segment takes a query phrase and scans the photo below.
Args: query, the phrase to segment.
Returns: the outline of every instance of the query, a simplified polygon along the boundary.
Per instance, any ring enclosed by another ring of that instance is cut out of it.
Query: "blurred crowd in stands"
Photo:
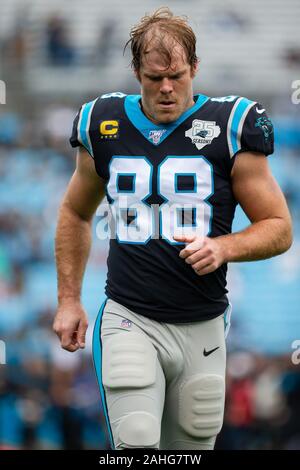
[[[76,112],[62,107],[49,110],[44,119],[29,125],[27,120],[16,114],[1,114],[0,119],[0,331],[0,337],[6,344],[6,364],[0,364],[0,448],[107,448],[107,443],[97,384],[95,379],[90,351],[72,355],[60,349],[58,340],[51,330],[55,308],[55,273],[53,269],[54,235],[58,205],[74,167],[75,162],[73,150],[68,145],[70,126]],[[97,263],[97,252],[92,261]]]

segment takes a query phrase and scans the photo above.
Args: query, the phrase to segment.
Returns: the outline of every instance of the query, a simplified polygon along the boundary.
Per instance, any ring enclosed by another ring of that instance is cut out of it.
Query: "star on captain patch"
[[[217,126],[215,121],[206,121],[194,119],[192,123],[192,128],[185,132],[185,137],[189,137],[194,145],[196,145],[197,149],[201,149],[205,146],[211,144],[212,140],[220,135],[221,130],[219,126]]]

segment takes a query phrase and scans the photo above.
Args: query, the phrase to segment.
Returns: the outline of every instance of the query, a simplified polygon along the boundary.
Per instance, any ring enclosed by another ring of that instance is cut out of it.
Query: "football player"
[[[110,207],[112,231],[110,243],[106,289],[107,300],[101,308],[94,328],[93,355],[112,448],[213,449],[216,437],[222,426],[224,409],[226,352],[225,339],[229,324],[230,310],[226,286],[227,263],[265,259],[283,253],[290,247],[292,238],[291,220],[285,199],[269,168],[266,156],[273,152],[273,126],[262,105],[245,97],[231,96],[213,98],[193,92],[193,82],[198,66],[195,34],[184,18],[174,16],[167,7],[144,17],[132,30],[129,42],[133,57],[133,69],[141,88],[141,95],[106,94],[82,105],[74,122],[71,145],[78,148],[77,165],[60,208],[56,240],[56,255],[58,275],[58,307],[54,327],[64,349],[72,352],[84,347],[88,320],[80,300],[81,285],[91,244],[91,223],[96,210],[105,194]],[[236,205],[240,204],[252,224],[238,233],[230,233]]]

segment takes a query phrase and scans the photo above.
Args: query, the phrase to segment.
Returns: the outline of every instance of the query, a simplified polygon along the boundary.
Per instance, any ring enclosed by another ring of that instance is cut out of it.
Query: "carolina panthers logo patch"
[[[269,142],[267,141],[271,138],[270,137],[274,132],[273,124],[272,123],[270,119],[271,118],[264,117],[260,117],[256,119],[255,126],[255,127],[260,127],[264,135],[264,138],[265,142]]]
[[[217,125],[215,121],[206,121],[194,119],[192,123],[192,128],[185,132],[185,137],[189,137],[194,145],[200,150],[205,146],[211,144],[212,140],[220,135],[221,130],[219,126]]]

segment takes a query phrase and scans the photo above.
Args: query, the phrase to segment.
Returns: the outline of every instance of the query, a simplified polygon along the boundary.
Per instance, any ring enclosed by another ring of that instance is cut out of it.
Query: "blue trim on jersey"
[[[116,449],[115,448],[112,432],[109,419],[106,402],[105,391],[102,382],[102,349],[101,332],[101,328],[102,318],[107,299],[106,299],[102,305],[98,314],[95,324],[93,334],[92,348],[93,356],[93,361],[96,374],[98,382],[103,409],[107,425],[108,432],[110,440],[112,450]]]
[[[80,133],[80,139],[82,143],[86,148],[91,155],[93,155],[93,152],[88,140],[88,134],[89,130],[87,128],[89,113],[95,101],[95,100],[92,101],[83,105],[81,122],[79,131]]]
[[[233,150],[233,154],[234,154],[239,150],[238,139],[238,130],[239,126],[242,116],[248,105],[252,103],[254,104],[254,102],[246,98],[243,98],[239,103],[235,109],[232,121],[230,133],[230,137]]]
[[[197,111],[208,101],[209,97],[199,94],[195,103],[192,107],[187,110],[175,121],[170,123],[162,124],[157,125],[148,119],[142,111],[140,107],[139,102],[141,98],[141,95],[130,95],[126,96],[124,103],[125,111],[128,118],[131,122],[151,144],[157,146],[165,140],[180,124]],[[166,131],[162,134],[158,143],[154,143],[149,137],[150,131]]]

